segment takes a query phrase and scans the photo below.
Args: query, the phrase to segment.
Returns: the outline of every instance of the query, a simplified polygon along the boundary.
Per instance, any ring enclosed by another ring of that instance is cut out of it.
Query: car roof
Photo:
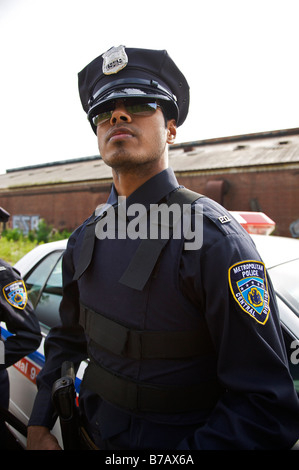
[[[268,269],[273,267],[290,261],[295,259],[299,259],[299,240],[292,238],[275,236],[273,235],[268,236],[264,235],[251,235],[259,253]]]
[[[252,235],[251,236],[263,261],[268,269],[295,259],[299,259],[299,240],[292,238],[269,235]],[[19,270],[22,275],[25,275],[28,271],[35,264],[45,256],[51,252],[59,250],[63,251],[66,247],[67,243],[67,239],[39,245],[28,253],[15,264],[15,268]]]
[[[39,245],[32,250],[26,254],[19,260],[15,263],[14,267],[20,272],[23,277],[34,265],[48,254],[55,251],[64,251],[66,247],[67,243],[67,239],[61,240],[54,242],[47,243]]]

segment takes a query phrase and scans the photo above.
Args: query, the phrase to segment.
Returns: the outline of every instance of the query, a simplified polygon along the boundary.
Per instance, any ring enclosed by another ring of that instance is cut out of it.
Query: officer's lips
[[[121,127],[110,131],[107,137],[107,141],[112,142],[119,140],[129,139],[133,137],[134,136],[132,131],[129,129],[125,127]]]

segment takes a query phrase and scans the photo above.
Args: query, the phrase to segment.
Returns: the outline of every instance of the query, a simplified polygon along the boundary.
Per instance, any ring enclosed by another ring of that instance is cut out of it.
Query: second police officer
[[[0,343],[1,350],[0,351],[0,449],[5,449],[7,433],[3,412],[7,411],[9,406],[10,386],[7,368],[14,364],[25,356],[33,352],[38,348],[41,341],[41,335],[39,323],[36,317],[31,304],[28,298],[27,290],[23,280],[17,270],[1,259],[0,262],[0,321],[5,323],[7,329],[10,333],[5,342]],[[10,216],[8,212],[0,207],[0,222],[7,222]]]
[[[46,364],[38,379],[39,389],[30,421],[28,449],[55,449],[60,447],[50,431],[54,423],[51,390],[53,381],[59,377],[61,362],[71,359],[77,367],[83,359],[90,359],[80,390],[80,413],[82,426],[96,447],[102,449],[289,449],[299,437],[299,404],[288,368],[274,292],[264,265],[251,239],[224,208],[208,198],[186,191],[180,187],[172,170],[168,166],[168,145],[174,142],[177,127],[185,122],[189,105],[189,86],[184,76],[166,51],[114,47],[88,64],[79,74],[79,88],[82,105],[97,136],[100,153],[104,162],[112,168],[113,184],[106,208],[101,208],[75,231],[69,240],[63,262],[64,293],[60,309],[62,325],[51,330],[46,343]],[[202,244],[196,249],[187,249],[184,238],[172,236],[168,241],[123,235],[119,225],[132,226],[135,204],[146,209],[145,221],[149,219],[151,204],[192,205],[191,220],[193,230],[202,230]],[[126,206],[126,215],[110,234],[105,232],[105,220],[121,211],[120,195]],[[202,225],[196,229],[196,217],[203,207]]]

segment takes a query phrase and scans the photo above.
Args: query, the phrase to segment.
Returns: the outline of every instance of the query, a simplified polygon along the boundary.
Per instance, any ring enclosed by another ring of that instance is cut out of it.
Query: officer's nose
[[[110,120],[110,124],[114,125],[120,122],[131,122],[132,119],[130,114],[127,111],[123,102],[117,102],[114,111],[113,110]]]

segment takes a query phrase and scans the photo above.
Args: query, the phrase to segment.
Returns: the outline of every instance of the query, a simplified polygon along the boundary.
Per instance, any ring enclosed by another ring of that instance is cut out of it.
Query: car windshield
[[[269,270],[270,276],[278,296],[283,299],[286,304],[299,316],[299,259],[297,259],[280,265],[273,268]]]

